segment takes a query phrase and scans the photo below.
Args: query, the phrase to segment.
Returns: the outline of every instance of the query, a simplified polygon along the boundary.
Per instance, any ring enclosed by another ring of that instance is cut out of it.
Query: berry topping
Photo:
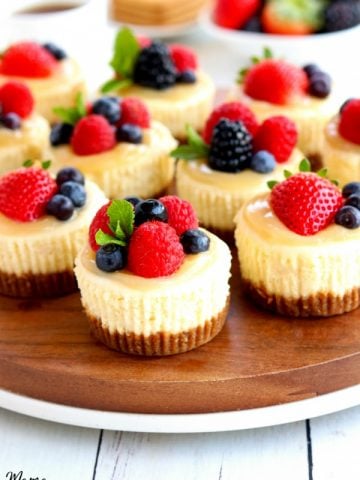
[[[185,253],[190,254],[194,254],[204,252],[208,250],[210,245],[210,239],[206,233],[201,230],[197,229],[190,229],[181,234],[180,241],[183,247]]]
[[[274,116],[265,120],[258,130],[254,138],[254,151],[257,152],[265,150],[271,153],[275,158],[278,163],[286,162],[290,156],[297,142],[298,135],[296,126],[293,121],[286,117],[282,116]]]
[[[138,43],[141,48],[142,49],[151,45],[152,41],[150,38],[144,35],[137,35],[136,38],[138,42]]]
[[[138,226],[143,223],[152,220],[156,220],[164,222],[167,222],[168,218],[168,213],[166,208],[162,202],[158,200],[153,199],[150,199],[139,202],[136,206],[135,209],[135,225]]]
[[[58,171],[56,178],[56,181],[58,185],[62,185],[63,183],[71,181],[77,183],[81,185],[84,185],[85,181],[83,174],[77,169],[73,167],[66,167]]]
[[[322,230],[332,223],[337,212],[343,204],[343,199],[338,188],[328,180],[314,173],[306,173],[302,172],[291,176],[284,181],[275,185],[271,192],[270,199],[270,203],[273,210],[276,215],[291,231],[304,236],[312,235]]]
[[[147,87],[161,90],[173,86],[176,81],[176,70],[167,47],[165,44],[158,42],[153,42],[149,47],[145,47],[140,53],[137,59],[134,70],[134,82],[140,85]]]
[[[331,78],[326,72],[319,71],[312,74],[309,78],[309,84],[308,93],[312,96],[320,98],[326,98],[330,94],[331,90]]]
[[[89,242],[91,247],[93,251],[97,251],[100,246],[96,241],[95,237],[97,232],[101,229],[105,234],[112,235],[112,231],[110,228],[110,220],[107,211],[111,203],[112,202],[108,202],[108,203],[100,208],[97,212],[89,227]]]
[[[352,194],[346,199],[345,204],[346,205],[350,205],[360,210],[360,194]]]
[[[184,251],[175,230],[169,225],[165,223],[156,221],[145,222],[136,229],[131,237],[128,252],[128,267],[130,271],[137,275],[148,278],[160,277],[170,275],[177,271],[183,262],[185,256]]]
[[[123,269],[126,263],[126,251],[124,247],[111,243],[99,247],[96,253],[96,264],[99,269],[106,272],[112,272]]]
[[[56,45],[57,44],[52,43],[48,42],[50,43],[45,43],[43,46],[55,59],[59,61],[64,59],[67,58],[67,53],[61,48]]]
[[[0,126],[3,126],[8,129],[12,130],[16,130],[21,128],[21,120],[19,116],[15,113],[9,113],[0,117]]]
[[[29,222],[37,219],[44,215],[46,206],[50,199],[57,192],[57,186],[55,180],[53,180],[47,171],[41,168],[33,167],[28,168],[21,168],[5,175],[0,178],[0,212],[13,220],[24,222]]]
[[[125,124],[132,124],[142,128],[150,128],[150,113],[147,107],[143,101],[135,97],[126,97],[121,100],[121,107],[122,111],[120,120],[117,125],[119,126]]]
[[[275,169],[276,165],[276,161],[274,156],[269,151],[261,150],[254,154],[251,160],[250,165],[250,169],[256,172],[261,173],[267,173],[271,172]]]
[[[211,169],[229,172],[235,172],[243,170],[249,166],[252,156],[253,151],[252,142],[252,137],[242,122],[223,119],[216,125],[214,129],[210,148],[208,162]]]
[[[140,144],[142,141],[142,130],[137,125],[129,124],[123,124],[116,129],[116,140],[119,142],[126,142],[136,144]]]
[[[75,208],[73,203],[70,198],[61,194],[55,194],[46,205],[46,213],[55,217],[59,220],[64,221],[68,220],[73,214]]]
[[[73,181],[67,181],[61,184],[59,193],[70,199],[75,207],[80,207],[84,205],[86,201],[86,192],[84,186],[80,184]]]
[[[114,97],[102,97],[95,101],[92,106],[92,113],[95,114],[101,115],[107,119],[110,124],[116,124],[119,120],[121,116],[121,108],[120,103],[118,98]]]
[[[34,107],[34,100],[31,92],[29,88],[25,85],[19,82],[11,81],[6,83],[0,87],[0,102],[2,114],[15,113],[20,117],[25,118],[29,116],[32,112]]]
[[[347,102],[347,104],[343,107],[342,112],[340,117],[339,128],[339,132],[342,137],[351,142],[360,145],[360,99],[354,99]]]
[[[283,105],[290,104],[297,97],[304,95],[308,89],[308,80],[306,74],[301,68],[281,60],[267,58],[254,65],[245,73],[244,82],[244,92],[249,96],[257,100],[261,100],[276,104]]]
[[[55,59],[53,55],[40,45],[34,42],[18,42],[9,47],[3,54],[0,72],[5,75],[26,77],[29,78],[44,78],[50,76],[57,67],[58,63]]]
[[[335,0],[330,3],[325,10],[325,23],[324,30],[327,32],[331,32],[346,29],[358,25],[360,22],[360,3],[356,0]]]
[[[258,122],[252,111],[245,105],[239,102],[226,102],[215,108],[207,120],[203,134],[204,141],[209,145],[211,142],[214,126],[222,119],[227,119],[233,121],[241,121],[245,126],[250,134],[254,135],[258,128]]]
[[[115,146],[116,142],[114,130],[113,128],[103,116],[92,114],[79,120],[74,129],[73,135],[71,139],[71,144],[75,153],[78,155],[90,155],[104,152],[110,150]]]
[[[74,128],[72,124],[66,123],[57,123],[52,126],[50,136],[50,142],[52,146],[57,146],[65,144],[69,144],[73,133]]]
[[[346,205],[341,208],[337,211],[335,218],[335,223],[346,228],[351,229],[360,228],[360,209],[350,205]]]
[[[256,12],[261,7],[261,0],[217,0],[215,6],[213,17],[216,24],[223,27],[233,29],[241,28]]]
[[[359,195],[360,197],[360,182],[350,182],[343,187],[342,192],[343,197],[346,198],[352,195]]]
[[[195,53],[191,48],[184,45],[178,44],[171,44],[169,48],[170,55],[173,62],[177,71],[181,73],[187,71],[194,71],[198,68],[198,64],[197,57]]]
[[[136,205],[142,201],[144,200],[138,197],[127,196],[126,198],[125,196],[125,200],[132,204],[134,208],[135,206],[136,208]]]
[[[176,75],[178,76],[176,78],[177,83],[192,84],[196,82],[196,77],[195,73],[191,70],[186,70]]]
[[[321,70],[318,66],[317,64],[308,64],[304,66],[303,69],[309,79],[313,74],[320,72]]]
[[[355,100],[355,98],[351,98],[347,99],[346,101],[344,101],[339,110],[339,112],[341,115],[345,107],[350,101]]]
[[[176,233],[179,235],[183,234],[186,230],[198,228],[198,220],[195,212],[192,206],[188,201],[180,199],[179,197],[173,195],[169,195],[160,198],[159,200],[165,207],[167,211],[168,217],[168,224],[175,229]]]

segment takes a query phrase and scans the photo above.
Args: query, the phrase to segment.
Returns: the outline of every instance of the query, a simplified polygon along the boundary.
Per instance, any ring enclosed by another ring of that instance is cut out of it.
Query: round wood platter
[[[188,353],[162,358],[146,358],[124,355],[108,349],[90,336],[87,321],[81,307],[79,294],[52,300],[23,300],[0,297],[0,388],[34,398],[71,406],[106,411],[144,413],[203,413],[253,409],[311,398],[360,383],[360,309],[344,315],[322,319],[297,319],[278,316],[259,309],[242,295],[237,262],[235,258],[233,268],[230,312],[225,327],[213,341]]]

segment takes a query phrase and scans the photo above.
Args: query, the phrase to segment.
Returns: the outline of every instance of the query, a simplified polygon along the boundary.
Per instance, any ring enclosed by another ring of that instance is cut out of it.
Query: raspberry
[[[217,0],[214,11],[214,19],[215,23],[223,27],[233,29],[241,28],[256,12],[260,7],[262,2],[259,0]]]
[[[254,151],[257,152],[263,150],[270,152],[275,158],[278,163],[286,162],[291,154],[297,142],[298,134],[295,123],[290,119],[284,116],[273,116],[263,122],[254,138]]]
[[[360,99],[352,99],[346,103],[341,112],[339,126],[339,132],[343,138],[353,143],[360,145]]]
[[[152,40],[148,37],[144,35],[137,35],[136,38],[141,49],[142,49],[149,46],[152,42]]]
[[[160,202],[166,207],[168,215],[168,224],[176,230],[176,232],[179,236],[183,234],[186,230],[198,228],[198,220],[195,212],[192,206],[188,201],[180,199],[179,197],[173,195],[170,195],[159,198]]]
[[[44,78],[50,76],[57,67],[58,63],[54,57],[42,46],[34,42],[18,42],[9,47],[2,56],[1,73],[5,75],[20,76],[30,78]]]
[[[299,173],[290,177],[286,180],[276,185],[272,190],[270,197],[270,203],[273,210],[277,216],[289,229],[298,234],[306,236],[314,234],[325,228],[332,223],[337,212],[343,204],[343,199],[340,190],[328,180],[321,177],[314,173]]]
[[[308,79],[305,72],[300,68],[294,65],[288,63],[282,60],[270,59],[266,59],[252,66],[245,75],[244,84],[244,92],[249,96],[255,99],[269,102],[275,104],[283,105],[291,103],[293,99],[299,96],[305,95],[308,89]]]
[[[5,175],[0,180],[0,212],[13,220],[24,222],[29,222],[39,218],[45,214],[46,205],[57,191],[58,188],[56,182],[50,175],[48,171],[35,167],[29,168],[21,168]]]
[[[160,277],[170,275],[177,271],[182,264],[185,257],[183,249],[176,231],[169,225],[165,223],[157,221],[150,221],[142,224],[135,230],[130,240],[128,252],[128,267],[130,271],[137,275],[148,278]]]
[[[4,84],[0,89],[0,102],[2,114],[15,113],[21,117],[21,118],[25,118],[30,115],[34,107],[34,100],[30,90],[27,86],[19,82],[12,81]]]
[[[92,114],[81,119],[76,125],[71,140],[71,144],[75,153],[78,155],[89,155],[101,153],[110,150],[115,146],[116,142],[114,129],[104,117],[100,115]]]
[[[91,245],[92,250],[96,252],[100,247],[95,240],[95,236],[98,230],[102,230],[105,234],[106,233],[110,235],[114,235],[109,226],[110,220],[107,213],[108,208],[111,202],[109,202],[100,208],[97,212],[90,225],[89,230],[89,236],[88,236],[90,247]]]
[[[127,97],[121,100],[121,107],[122,111],[120,120],[117,125],[118,126],[125,124],[133,124],[138,126],[142,128],[150,128],[150,113],[147,107],[144,102],[139,99],[135,97]]]
[[[142,49],[137,59],[134,70],[134,83],[147,87],[160,90],[166,89],[172,86],[176,83],[176,70],[171,58],[169,51],[166,45],[160,42],[153,42],[151,45]]]
[[[198,62],[197,57],[194,51],[190,48],[186,46],[179,44],[173,44],[169,46],[170,54],[173,62],[178,72],[183,72],[187,70],[195,71],[198,67]]]
[[[211,143],[214,126],[223,118],[234,121],[242,121],[249,133],[254,136],[258,128],[258,122],[252,111],[245,105],[239,102],[226,102],[215,108],[207,120],[203,133],[203,137],[207,145]]]

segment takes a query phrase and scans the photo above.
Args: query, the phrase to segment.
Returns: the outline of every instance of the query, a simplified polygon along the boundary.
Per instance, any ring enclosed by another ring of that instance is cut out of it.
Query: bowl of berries
[[[204,12],[201,20],[201,24],[208,34],[219,41],[226,42],[229,47],[237,50],[240,59],[243,53],[247,58],[252,55],[257,55],[265,45],[278,53],[294,61],[305,63],[309,61],[319,62],[327,67],[342,64],[349,61],[344,52],[360,40],[360,0],[216,0],[212,9]]]

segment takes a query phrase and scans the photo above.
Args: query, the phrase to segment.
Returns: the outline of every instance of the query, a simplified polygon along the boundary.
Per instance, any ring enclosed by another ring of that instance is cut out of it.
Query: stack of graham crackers
[[[173,25],[190,23],[196,19],[201,9],[209,0],[117,0],[110,0],[110,15],[112,19],[125,23],[140,25]]]

